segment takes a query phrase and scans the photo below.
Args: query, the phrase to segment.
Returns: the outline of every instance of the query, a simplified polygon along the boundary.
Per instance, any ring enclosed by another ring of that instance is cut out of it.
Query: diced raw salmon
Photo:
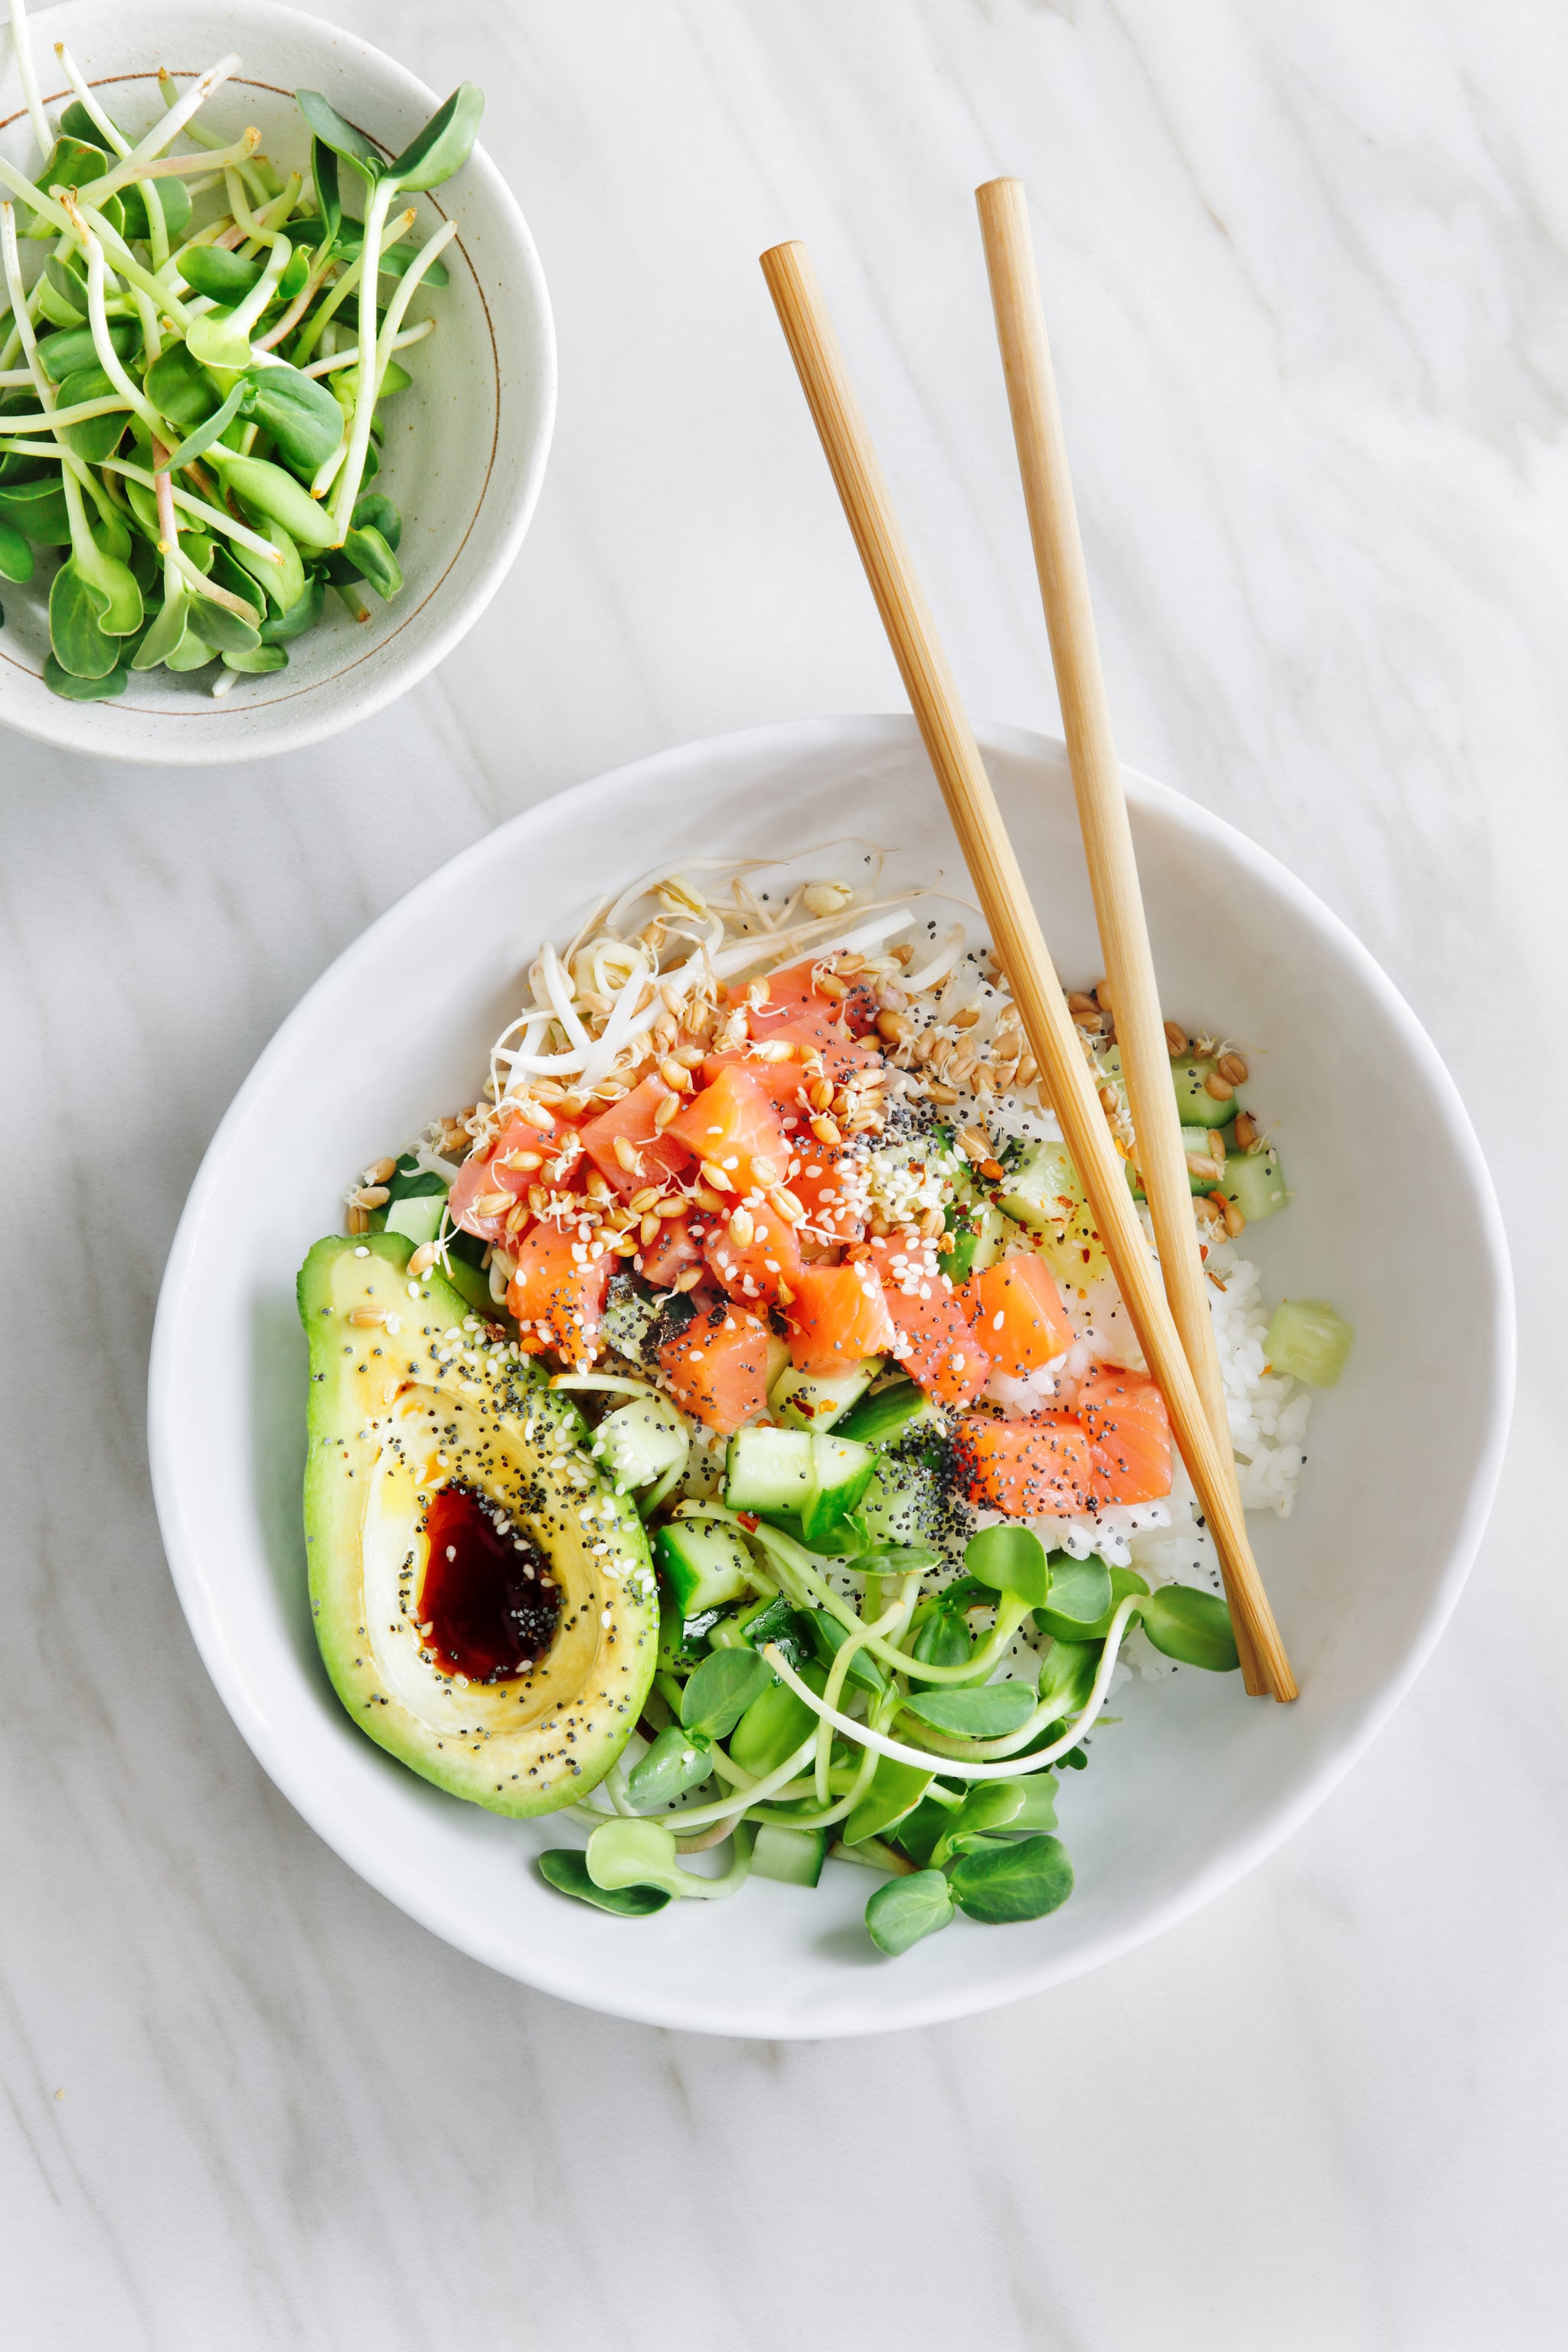
[[[781,1301],[781,1282],[792,1297],[798,1290],[803,1264],[794,1229],[777,1213],[763,1205],[752,1212],[752,1234],[746,1243],[736,1242],[731,1223],[721,1216],[713,1219],[702,1252],[713,1274],[730,1296],[752,1306],[773,1306]]]
[[[583,1146],[589,1159],[616,1191],[626,1197],[649,1184],[661,1184],[689,1165],[690,1149],[673,1133],[678,1121],[660,1130],[655,1115],[672,1092],[657,1075],[650,1075],[620,1101],[614,1103],[582,1129]],[[635,1164],[626,1168],[616,1148],[618,1139],[630,1153]]]
[[[868,1357],[890,1353],[894,1343],[894,1328],[881,1286],[874,1269],[864,1261],[841,1266],[803,1265],[795,1286],[796,1297],[784,1310],[795,1369],[810,1375],[843,1374]]]
[[[697,1220],[698,1231],[694,1231],[694,1221],[687,1214],[661,1222],[657,1239],[638,1252],[637,1269],[651,1286],[661,1288],[670,1287],[679,1273],[701,1260],[701,1243],[699,1234],[707,1230],[708,1219]]]
[[[993,1362],[954,1295],[939,1276],[921,1286],[927,1296],[889,1287],[885,1295],[897,1336],[893,1350],[903,1369],[931,1396],[949,1407],[972,1403],[986,1386]]]
[[[806,1222],[816,1234],[834,1243],[856,1240],[862,1230],[857,1205],[863,1193],[856,1180],[856,1162],[849,1157],[806,1136],[797,1143],[795,1157],[799,1163],[788,1176],[788,1188],[806,1211]]]
[[[462,1164],[450,1190],[448,1207],[454,1225],[489,1242],[501,1241],[511,1250],[526,1217],[507,1234],[507,1220],[519,1200],[525,1200],[531,1186],[551,1182],[556,1190],[566,1186],[546,1177],[544,1171],[574,1150],[516,1117],[505,1125],[491,1150],[483,1155],[473,1155]],[[505,1205],[481,1213],[475,1203],[504,1193],[510,1196]],[[577,1175],[574,1166],[565,1182],[570,1183]],[[529,1164],[517,1166],[517,1158]]]
[[[1082,1384],[1076,1407],[1090,1444],[1090,1489],[1096,1500],[1125,1504],[1142,1502],[1169,1495],[1172,1483],[1171,1433],[1164,1402],[1153,1380],[1115,1368],[1100,1367]]]
[[[658,1348],[661,1371],[678,1405],[709,1426],[727,1436],[764,1411],[767,1402],[766,1376],[770,1337],[766,1325],[737,1306],[722,1303],[698,1316]]]
[[[506,1305],[520,1325],[520,1343],[533,1352],[547,1345],[575,1364],[590,1360],[596,1350],[605,1294],[616,1258],[582,1237],[576,1226],[540,1221],[518,1245],[516,1270],[508,1290]]]
[[[1026,1253],[1001,1259],[969,1279],[959,1295],[980,1339],[1002,1373],[1017,1378],[1051,1361],[1073,1345],[1076,1335],[1049,1268],[1040,1257]]]
[[[1086,1509],[1091,1478],[1089,1439],[1080,1423],[1070,1415],[1044,1412],[1026,1420],[1005,1421],[973,1413],[964,1414],[958,1426],[954,1453],[959,1476],[970,1502],[1018,1518],[1076,1515]]]
[[[802,1064],[794,1058],[784,1062],[761,1061],[741,1049],[706,1055],[701,1068],[704,1084],[711,1087],[724,1067],[738,1067],[763,1091],[778,1111],[786,1132],[799,1126],[810,1111],[802,1092],[809,1081]]]
[[[728,1186],[737,1197],[758,1185],[776,1184],[784,1181],[790,1155],[777,1109],[766,1092],[744,1068],[730,1064],[674,1118],[665,1133],[728,1179]]]

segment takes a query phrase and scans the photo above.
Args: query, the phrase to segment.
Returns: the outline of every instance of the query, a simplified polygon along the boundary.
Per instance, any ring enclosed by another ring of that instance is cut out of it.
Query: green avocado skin
[[[299,1274],[298,1302],[310,1352],[304,1517],[312,1617],[323,1663],[344,1709],[377,1745],[447,1793],[513,1817],[543,1814],[577,1801],[604,1778],[638,1720],[657,1663],[658,1590],[642,1522],[589,1455],[577,1410],[531,1361],[510,1353],[466,1300],[437,1274],[410,1282],[408,1238],[387,1233],[319,1241]],[[562,1598],[553,1643],[527,1676],[460,1687],[426,1652],[417,1630],[424,1549],[421,1506],[446,1478],[460,1479],[503,1506],[545,1556]]]

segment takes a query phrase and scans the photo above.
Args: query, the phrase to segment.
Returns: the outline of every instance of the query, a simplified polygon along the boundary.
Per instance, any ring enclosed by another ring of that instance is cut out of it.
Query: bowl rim
[[[983,2012],[1080,1976],[1152,1940],[1235,1885],[1282,1844],[1345,1777],[1385,1725],[1428,1659],[1463,1589],[1492,1507],[1506,1448],[1515,1386],[1515,1304],[1505,1231],[1489,1169],[1456,1084],[1409,1004],[1349,926],[1267,849],[1183,794],[1129,767],[1121,770],[1131,806],[1162,814],[1234,856],[1321,933],[1354,969],[1401,1037],[1472,1185],[1492,1305],[1489,1328],[1476,1337],[1475,1352],[1488,1360],[1485,1424],[1468,1491],[1409,1647],[1342,1745],[1314,1766],[1304,1780],[1147,1914],[1071,1956],[1022,1965],[1009,1973],[900,2000],[896,2014],[805,2020],[791,2011],[744,2025],[709,2017],[663,1989],[647,1998],[629,1970],[616,1998],[585,1995],[563,1962],[519,1967],[516,1953],[479,1932],[456,1933],[420,1883],[402,1884],[384,1850],[326,1801],[236,1673],[184,1509],[177,1427],[168,1402],[176,1378],[176,1322],[205,1221],[215,1202],[230,1138],[309,1019],[316,997],[374,961],[382,934],[406,919],[423,896],[447,887],[566,806],[586,823],[597,803],[659,783],[694,762],[746,750],[784,761],[823,749],[921,748],[918,728],[907,713],[795,720],[735,730],[668,748],[548,796],[458,852],[384,911],[321,973],[278,1029],[232,1100],[203,1158],[173,1241],[158,1300],[149,1366],[148,1440],[152,1486],[172,1577],[195,1643],[228,1713],[268,1777],[325,1843],[365,1881],[444,1941],[513,1979],[599,2012],[664,2028],[750,2038],[822,2040],[916,2028]],[[1066,760],[1061,739],[1009,724],[976,722],[982,753]]]
[[[6,667],[22,669],[26,709],[13,713],[0,696],[0,722],[9,731],[54,748],[131,765],[219,766],[295,752],[377,715],[430,673],[480,619],[515,562],[537,506],[553,436],[559,390],[558,350],[548,286],[534,238],[510,186],[479,142],[464,167],[482,187],[487,222],[505,231],[521,275],[520,299],[537,319],[538,425],[511,516],[491,559],[456,598],[415,652],[384,666],[380,677],[345,690],[342,683],[440,600],[451,570],[491,494],[492,468],[449,565],[426,596],[393,630],[321,680],[260,705],[222,703],[172,711],[97,702],[82,706],[54,696],[34,707],[40,677],[6,657]],[[242,44],[247,24],[312,37],[369,61],[405,99],[433,111],[437,94],[399,61],[355,32],[277,0],[190,0],[228,20]],[[37,15],[34,27],[69,39],[69,18],[123,15],[111,0],[62,0]],[[494,347],[494,325],[483,279],[460,235],[456,241],[473,278]],[[282,92],[244,59],[235,83]],[[269,723],[261,715],[291,701],[311,705],[292,720]],[[126,728],[125,741],[98,740],[108,728]],[[142,76],[119,74],[88,78],[92,86]],[[20,109],[0,120],[1,133],[26,113]],[[94,713],[73,727],[70,714]],[[51,105],[68,93],[44,93]],[[259,723],[243,724],[252,710]],[[129,730],[145,728],[140,740]]]

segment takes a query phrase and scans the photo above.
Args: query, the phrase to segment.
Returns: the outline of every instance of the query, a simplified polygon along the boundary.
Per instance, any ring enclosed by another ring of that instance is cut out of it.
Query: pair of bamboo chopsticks
[[[1249,1545],[1236,1475],[1142,902],[1111,734],[1021,184],[1005,179],[983,185],[977,198],[1014,428],[1130,1105],[1158,1244],[1162,1288],[1059,982],[917,574],[805,246],[792,240],[760,257],[766,279],[878,606],[1002,964],[1147,1361],[1163,1392],[1202,1509],[1215,1535],[1247,1690],[1290,1700],[1297,1688]]]

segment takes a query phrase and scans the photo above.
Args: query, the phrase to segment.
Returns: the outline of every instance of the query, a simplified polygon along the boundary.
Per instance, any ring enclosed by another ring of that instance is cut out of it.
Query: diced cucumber
[[[775,1417],[791,1428],[825,1430],[836,1426],[882,1370],[885,1359],[875,1357],[866,1360],[854,1371],[836,1377],[816,1376],[797,1371],[788,1364],[770,1388],[769,1403]]]
[[[676,1409],[660,1395],[636,1397],[605,1416],[594,1434],[592,1454],[605,1464],[621,1492],[653,1484],[686,1461],[689,1444],[686,1429]]]
[[[1182,1124],[1207,1128],[1223,1127],[1234,1118],[1239,1106],[1233,1092],[1222,1100],[1207,1091],[1206,1081],[1215,1071],[1215,1061],[1188,1057],[1171,1063]]]
[[[1342,1375],[1353,1337],[1353,1329],[1328,1302],[1314,1300],[1284,1300],[1274,1312],[1264,1340],[1265,1356],[1272,1369],[1318,1387],[1333,1386]]]
[[[750,1429],[740,1432],[730,1441],[724,1499],[731,1509],[770,1514],[787,1513],[799,1518],[805,1542],[831,1534],[856,1507],[871,1479],[879,1458],[867,1447],[824,1433],[770,1429]]]
[[[433,1193],[411,1197],[391,1202],[386,1211],[385,1230],[404,1235],[418,1245],[432,1242],[439,1229],[446,1202],[445,1193]]]
[[[745,1546],[731,1528],[710,1523],[680,1520],[660,1528],[655,1538],[656,1565],[675,1602],[676,1611],[683,1622],[741,1597],[752,1587],[752,1559]]]
[[[794,1828],[766,1822],[759,1827],[751,1860],[752,1874],[805,1887],[814,1887],[818,1884],[826,1853],[827,1839],[826,1832]]]
[[[987,1201],[960,1207],[942,1249],[942,1271],[947,1274],[955,1286],[1004,1255],[1016,1227],[995,1204]]]
[[[877,1470],[861,1500],[858,1514],[875,1543],[890,1546],[937,1545],[941,1517],[941,1493],[935,1471],[922,1462],[886,1454],[877,1457]]]
[[[913,1381],[901,1380],[857,1402],[837,1427],[836,1434],[867,1445],[882,1446],[906,1433],[918,1421],[936,1418],[926,1392]]]
[[[1216,1189],[1237,1206],[1249,1225],[1286,1206],[1289,1196],[1284,1181],[1278,1152],[1269,1145],[1251,1152],[1228,1153],[1220,1182]]]
[[[1037,1141],[1029,1145],[1009,1180],[1010,1190],[1000,1196],[1000,1207],[1008,1217],[1036,1232],[1061,1226],[1079,1194],[1078,1180],[1065,1145],[1057,1141]]]
[[[810,1439],[800,1432],[769,1429],[745,1429],[731,1437],[727,1453],[725,1501],[731,1509],[759,1512],[803,1512],[815,1484]]]
[[[1184,1126],[1181,1130],[1183,1154],[1188,1157],[1209,1157],[1212,1151],[1212,1133],[1208,1128]],[[1190,1192],[1194,1196],[1215,1190],[1215,1177],[1194,1175],[1189,1168],[1188,1176]],[[1139,1180],[1132,1162],[1124,1163],[1130,1186],[1138,1199],[1145,1198],[1144,1188]]]

